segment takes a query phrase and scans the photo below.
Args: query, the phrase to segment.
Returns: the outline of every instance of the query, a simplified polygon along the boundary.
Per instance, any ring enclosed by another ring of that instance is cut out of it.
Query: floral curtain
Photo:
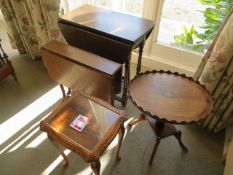
[[[204,84],[211,93],[214,100],[214,109],[211,113],[205,120],[202,124],[207,129],[212,131],[217,132],[226,127],[233,122],[233,20],[232,9],[230,14],[227,18],[225,25],[220,33],[212,49],[211,54],[207,57],[205,57],[195,73],[194,78],[200,81],[200,83]]]
[[[39,48],[44,44],[50,40],[55,39],[64,41],[57,24],[59,13],[61,0],[0,0],[0,7],[2,11],[5,20],[7,24],[9,37],[13,46],[18,49],[21,54],[28,52],[33,59],[40,55],[39,52]]]

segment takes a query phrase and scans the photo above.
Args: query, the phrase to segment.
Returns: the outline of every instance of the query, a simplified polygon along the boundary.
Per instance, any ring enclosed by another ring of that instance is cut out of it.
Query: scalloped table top
[[[171,123],[176,124],[184,124],[201,121],[209,114],[213,107],[212,99],[209,93],[204,86],[195,81],[191,78],[175,73],[160,71],[154,71],[142,73],[135,77],[131,82],[129,88],[129,95],[134,104],[143,112],[149,115],[154,118],[162,121]]]

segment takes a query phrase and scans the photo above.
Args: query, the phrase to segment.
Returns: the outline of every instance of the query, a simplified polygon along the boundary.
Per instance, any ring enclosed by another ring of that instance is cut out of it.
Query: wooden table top
[[[102,73],[106,76],[109,76],[115,74],[121,67],[121,65],[113,61],[104,58],[94,54],[78,48],[77,47],[73,47],[71,46],[55,40],[53,40],[41,47],[41,50],[43,55],[43,50],[45,50],[59,55],[65,59],[69,60],[75,63],[91,69]]]
[[[153,21],[133,16],[97,7],[89,5],[84,5],[80,7],[65,15],[61,16],[59,22],[70,23],[68,24],[74,25],[80,28],[82,28],[88,31],[91,31],[95,33],[99,33],[102,35],[115,40],[121,41],[125,43],[133,45],[139,41],[144,35],[150,33],[154,25]]]
[[[134,104],[143,112],[153,117],[162,121],[171,123],[176,124],[184,124],[201,121],[203,119],[209,114],[212,109],[213,104],[212,99],[208,91],[204,87],[194,80],[183,75],[179,75],[178,73],[174,73],[161,71],[153,71],[151,72],[141,73],[132,80],[129,87],[129,95]]]

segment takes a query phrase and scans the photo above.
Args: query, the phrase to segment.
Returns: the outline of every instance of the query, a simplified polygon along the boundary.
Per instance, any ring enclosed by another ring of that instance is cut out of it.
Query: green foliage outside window
[[[205,11],[201,11],[203,14],[205,19],[205,23],[199,27],[203,29],[203,32],[199,32],[196,30],[194,24],[189,30],[184,24],[182,27],[183,33],[180,34],[182,35],[175,35],[174,38],[175,42],[180,45],[186,47],[192,47],[192,49],[200,52],[204,52],[204,49],[206,49],[212,41],[214,37],[217,33],[220,26],[224,20],[225,17],[231,8],[233,4],[233,0],[196,0],[207,7],[206,8]]]

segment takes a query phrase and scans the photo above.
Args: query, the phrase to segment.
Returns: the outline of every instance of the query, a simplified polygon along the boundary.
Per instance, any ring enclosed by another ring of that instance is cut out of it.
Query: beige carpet
[[[66,169],[62,165],[62,161],[57,151],[42,132],[38,131],[38,122],[54,108],[61,94],[56,88],[56,84],[51,81],[41,61],[32,61],[26,55],[21,56],[11,49],[7,39],[6,34],[3,30],[2,22],[0,20],[0,38],[4,39],[3,46],[9,55],[15,69],[18,80],[16,83],[10,76],[0,82],[0,175],[19,175],[23,174],[32,175],[48,174],[61,175],[88,175],[92,173],[89,165],[82,160],[78,155],[71,153],[67,156],[70,160],[70,164]],[[115,162],[116,145],[115,140],[101,158],[101,174],[106,175],[189,175],[221,175],[224,167],[221,161],[224,137],[224,133],[214,134],[209,133],[196,125],[177,126],[183,133],[183,141],[190,151],[187,153],[183,153],[180,148],[177,141],[174,137],[170,137],[161,141],[152,166],[148,166],[148,161],[154,145],[155,139],[153,133],[145,121],[133,128],[131,132],[127,131],[122,147],[121,152],[122,160],[118,163]],[[139,115],[139,112],[129,100],[126,110],[128,114],[128,119]]]

